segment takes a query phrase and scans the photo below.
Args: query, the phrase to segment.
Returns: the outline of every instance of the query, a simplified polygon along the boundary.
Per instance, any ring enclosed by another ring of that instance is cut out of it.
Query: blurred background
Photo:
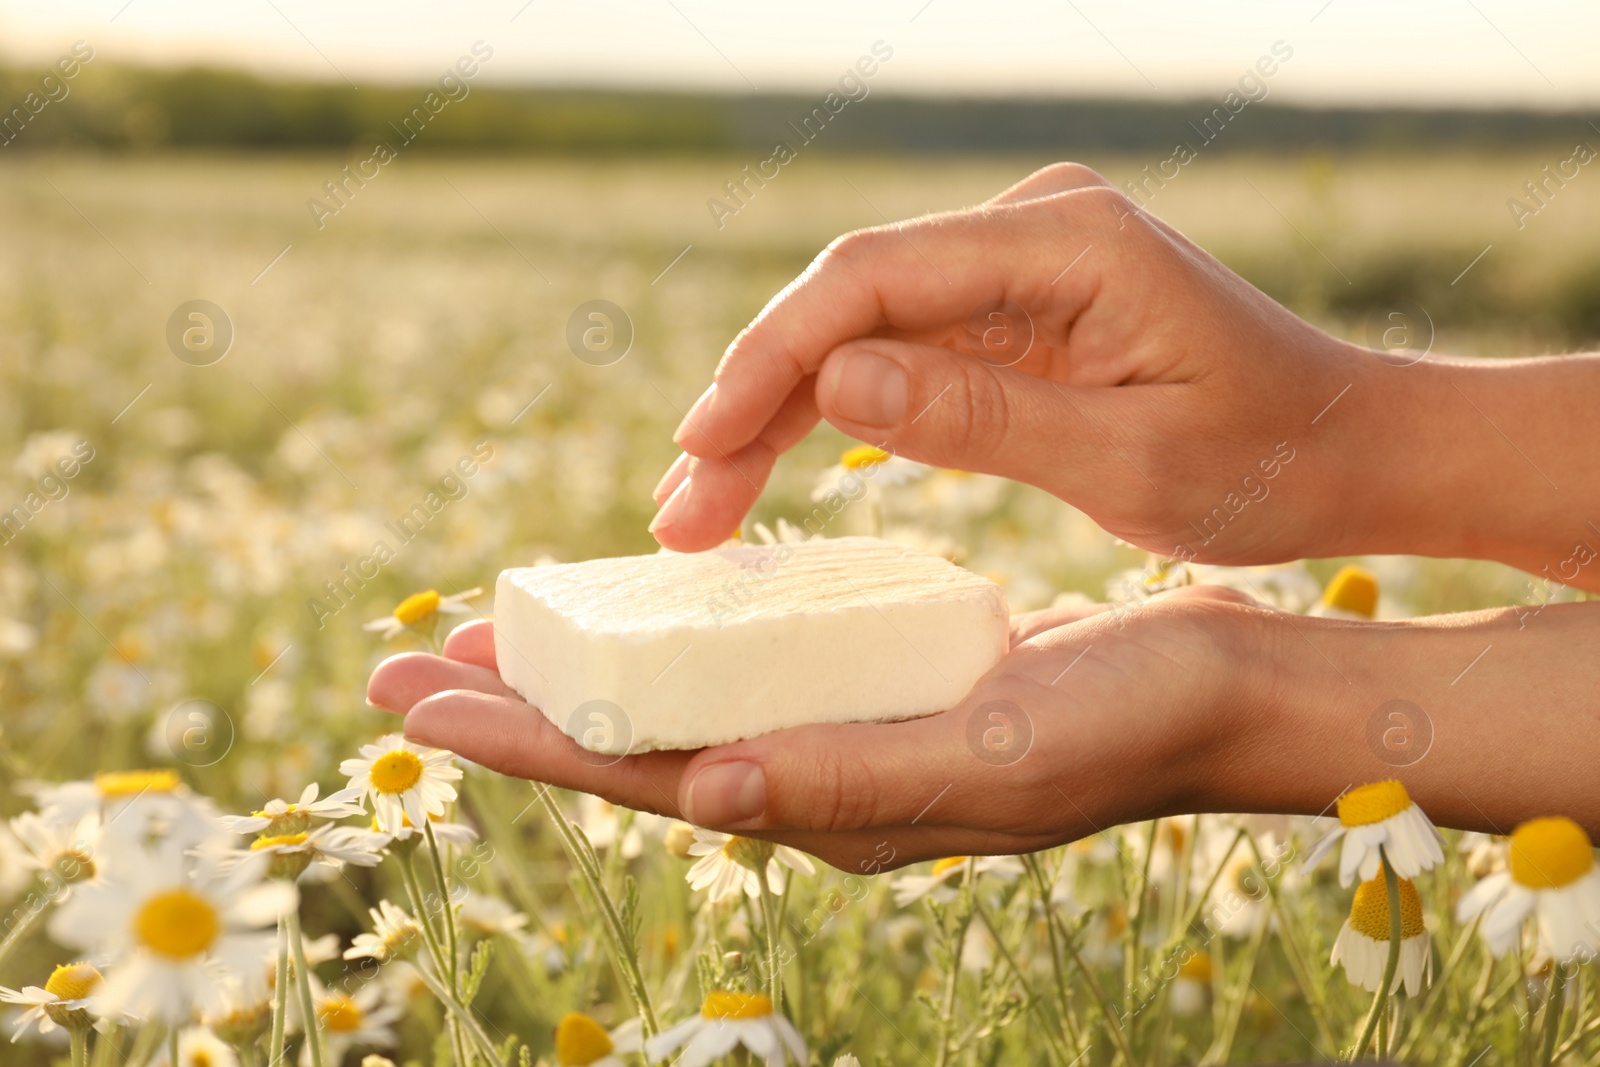
[[[528,0],[437,5],[262,3],[237,5],[118,0],[0,7],[0,381],[0,510],[9,509],[0,552],[0,764],[9,778],[169,759],[175,709],[194,699],[222,709],[227,736],[190,763],[214,793],[275,796],[374,728],[361,683],[381,650],[359,626],[416,589],[467,590],[512,564],[651,550],[649,489],[675,453],[668,436],[733,334],[832,237],[852,228],[975,203],[1052,160],[1086,161],[1298,313],[1353,340],[1498,358],[1578,349],[1600,338],[1600,69],[1591,56],[1600,18],[1593,4],[1309,3],[981,5],[951,1],[740,5],[673,0],[566,7]],[[1004,581],[1018,607],[1041,606],[1065,590],[1102,596],[1112,575],[1143,560],[1061,503],[1031,490],[950,474],[888,500],[887,524]],[[1524,577],[1485,564],[1376,560],[1395,604],[1423,613],[1527,598]],[[813,482],[848,443],[825,428],[782,463],[756,519],[806,513]],[[608,317],[598,353],[578,342],[596,306]]]

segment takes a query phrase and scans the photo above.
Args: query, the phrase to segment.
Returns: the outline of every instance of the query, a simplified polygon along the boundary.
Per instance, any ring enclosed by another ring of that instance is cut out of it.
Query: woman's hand
[[[1162,555],[1216,562],[1264,562],[1335,553],[1350,518],[1345,502],[1360,439],[1351,419],[1317,419],[1377,359],[1304,323],[1081,165],[1058,163],[976,208],[851,233],[836,241],[735,339],[717,369],[716,381],[686,417],[675,438],[686,451],[656,490],[661,510],[651,528],[663,545],[683,551],[709,548],[735,529],[757,496],[777,456],[806,435],[820,415],[850,436],[926,463],[1006,476],[1044,488],[1082,509],[1112,533]]]
[[[1039,486],[1080,508],[1111,533],[1165,557],[1217,563],[1262,563],[1339,555],[1395,553],[1497,559],[1558,582],[1600,591],[1600,467],[1584,447],[1600,397],[1600,357],[1456,361],[1429,354],[1431,323],[1410,349],[1380,354],[1333,338],[1296,317],[1082,166],[1058,163],[973,209],[858,231],[838,239],[737,337],[675,437],[685,451],[655,490],[660,512],[651,527],[661,544],[682,551],[711,548],[739,526],[779,457],[823,418],[859,440],[929,464],[1001,475]]]
[[[406,715],[405,734],[416,742],[447,749],[503,773],[595,793],[613,802],[799,848],[843,869],[865,874],[946,855],[1017,853],[1067,842],[1119,823],[1205,807],[1210,772],[1224,765],[1231,732],[1270,687],[1249,670],[1252,635],[1267,612],[1227,589],[1198,587],[1160,596],[1136,608],[1099,607],[1035,613],[1013,619],[1013,648],[960,706],[947,712],[901,723],[805,726],[697,752],[644,752],[604,766],[499,681],[490,623],[469,623],[450,634],[441,657],[411,652],[381,663],[368,685],[371,703]]]

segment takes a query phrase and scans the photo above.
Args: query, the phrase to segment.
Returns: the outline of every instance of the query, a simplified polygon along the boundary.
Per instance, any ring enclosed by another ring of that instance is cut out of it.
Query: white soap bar
[[[954,707],[1008,648],[1008,609],[1003,591],[991,582],[941,558],[872,538],[838,538],[791,544],[731,546],[693,554],[670,553],[506,570],[497,579],[494,630],[500,677],[585,749],[611,754],[719,745],[799,724],[899,720]]]

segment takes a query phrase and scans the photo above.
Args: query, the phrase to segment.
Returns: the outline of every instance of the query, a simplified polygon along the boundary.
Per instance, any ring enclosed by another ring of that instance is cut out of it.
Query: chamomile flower
[[[793,1024],[775,1012],[767,995],[717,990],[707,995],[698,1014],[665,1030],[645,1043],[646,1057],[655,1062],[682,1048],[674,1067],[705,1067],[741,1045],[753,1055],[761,1057],[769,1067],[782,1067],[791,1055],[797,1064],[807,1063],[808,1054],[803,1040]]]
[[[227,857],[238,860],[257,857],[267,864],[267,877],[298,880],[314,862],[336,870],[347,864],[366,867],[377,866],[381,859],[380,851],[373,847],[372,836],[354,828],[324,825],[308,830],[278,834],[264,833],[255,838],[246,849],[228,851]]]
[[[1467,832],[1462,834],[1457,844],[1457,851],[1463,856],[1466,869],[1475,876],[1481,878],[1506,867],[1509,837],[1478,832]]]
[[[638,1019],[631,1020],[610,1033],[590,1016],[579,1012],[568,1012],[558,1023],[555,1034],[555,1056],[558,1067],[626,1067],[621,1054],[636,1052],[642,1048]]]
[[[936,860],[926,875],[904,874],[895,878],[892,885],[896,906],[905,907],[925,897],[942,904],[955,899],[966,871],[969,857],[955,856]],[[1021,871],[1021,865],[1014,857],[1004,856],[976,857],[974,864],[975,874],[993,874],[1007,881],[1015,878]]]
[[[342,954],[345,959],[371,958],[381,963],[407,957],[415,950],[424,934],[420,923],[405,911],[384,898],[376,907],[368,910],[374,926],[373,933],[364,933],[356,935],[350,948]]]
[[[319,784],[314,782],[305,787],[298,800],[291,802],[276,798],[269,801],[260,809],[247,816],[223,816],[222,821],[232,832],[240,834],[270,832],[274,835],[297,833],[309,829],[312,819],[338,819],[353,815],[361,814],[363,810],[354,798],[341,792],[319,800]]]
[[[82,885],[54,916],[49,929],[57,941],[80,946],[116,965],[97,999],[98,1011],[123,1012],[175,1024],[187,1021],[195,1009],[212,1010],[223,1007],[225,980],[233,978],[253,997],[266,984],[262,960],[274,951],[272,930],[281,915],[298,904],[294,886],[282,881],[262,882],[260,864],[240,864],[226,872],[203,858],[197,865],[167,842],[155,849],[122,846],[108,864],[116,879]]]
[[[369,848],[376,852],[387,850],[405,852],[420,845],[425,835],[411,821],[409,817],[403,815],[399,826],[389,831],[380,830],[375,816],[372,821],[370,829],[354,828],[347,829],[348,835],[364,838]],[[464,824],[447,821],[443,816],[429,816],[428,823],[440,845],[464,846],[477,839],[478,833],[472,828]]]
[[[1199,1014],[1209,1005],[1213,992],[1214,964],[1211,956],[1203,951],[1194,951],[1181,962],[1169,988],[1169,1002],[1173,1013],[1180,1017],[1191,1017]]]
[[[1381,871],[1377,877],[1360,883],[1353,896],[1349,918],[1343,924],[1333,947],[1330,965],[1343,965],[1348,981],[1369,992],[1376,992],[1381,984],[1390,948],[1391,920],[1386,883]],[[1407,996],[1417,996],[1431,979],[1431,956],[1430,937],[1423,918],[1420,896],[1411,880],[1402,877],[1398,881],[1401,924],[1401,940],[1398,972]]]
[[[91,999],[103,982],[101,974],[88,962],[79,962],[55,967],[44,987],[28,986],[18,990],[0,986],[0,1002],[25,1007],[16,1021],[17,1025],[11,1041],[18,1041],[29,1028],[36,1026],[40,1035],[47,1035],[58,1027],[85,1029],[95,1022],[90,1017]],[[98,1025],[102,1028],[110,1024],[103,1019]]]
[[[419,827],[428,816],[442,816],[448,803],[456,799],[457,791],[450,783],[462,778],[462,771],[453,764],[450,752],[413,745],[398,734],[391,734],[360,748],[360,758],[346,759],[340,765],[340,773],[351,776],[348,788],[335,795],[363,797],[370,800],[378,831],[397,834],[406,819]]]
[[[1325,588],[1319,601],[1308,612],[1310,616],[1358,621],[1366,621],[1374,618],[1377,611],[1379,592],[1377,579],[1371,572],[1354,565],[1347,565],[1337,572]]]
[[[621,837],[621,855],[627,859],[633,859],[642,854],[645,834],[659,835],[667,820],[658,815],[644,812],[629,813],[627,830],[621,829],[624,818],[623,810],[603,799],[586,793],[578,796],[579,815],[577,821],[591,845],[597,850],[613,847]]]
[[[103,827],[116,823],[119,835],[126,839],[166,839],[190,847],[218,833],[218,816],[210,800],[191,793],[174,770],[157,769],[97,773],[92,780],[54,784],[32,783],[24,790],[34,795],[42,818],[52,823],[78,823],[89,815],[98,814]]]
[[[1350,886],[1358,873],[1362,881],[1370,881],[1380,872],[1380,846],[1394,871],[1400,878],[1412,878],[1443,863],[1442,836],[1411,798],[1401,782],[1391,779],[1352,788],[1338,799],[1337,808],[1340,825],[1323,838],[1308,857],[1306,868],[1314,867],[1342,837],[1343,841],[1339,869],[1341,886]]]
[[[1506,868],[1482,879],[1459,901],[1458,916],[1463,923],[1482,914],[1481,932],[1491,952],[1502,956],[1517,944],[1525,918],[1534,917],[1539,952],[1558,962],[1600,954],[1600,871],[1596,865],[1592,843],[1582,827],[1566,817],[1535,818],[1518,826],[1511,835],[1506,853]]]
[[[462,593],[444,596],[432,589],[410,595],[400,602],[390,614],[364,623],[363,630],[381,633],[384,640],[393,637],[409,628],[420,630],[431,628],[440,614],[466,614],[473,610],[466,602],[482,593],[482,589],[475,587]]]
[[[314,987],[313,1001],[329,1064],[341,1063],[351,1048],[392,1048],[399,1042],[393,1026],[402,1016],[402,1008],[387,1002],[385,985],[369,981],[352,994]],[[302,1044],[302,1063],[310,1063],[310,1043]]]
[[[73,820],[51,820],[29,811],[14,818],[9,823],[11,835],[20,847],[15,861],[22,870],[49,874],[67,886],[96,877],[99,871],[94,860],[99,850],[101,826],[99,812],[91,812]]]
[[[689,847],[689,854],[700,857],[687,873],[686,878],[692,889],[709,889],[709,900],[714,903],[735,895],[742,889],[750,898],[759,898],[761,887],[757,872],[765,871],[768,888],[774,893],[782,893],[785,883],[784,866],[807,875],[815,875],[815,869],[810,860],[797,850],[757,839],[741,837],[696,827],[694,844]]]
[[[239,1067],[240,1062],[237,1054],[229,1044],[204,1026],[184,1028],[178,1036],[177,1067]],[[155,1061],[156,1067],[169,1067],[169,1058],[164,1052]]]
[[[480,937],[504,936],[521,943],[527,936],[528,917],[503,899],[469,889],[460,900],[458,918],[463,929]]]
[[[905,459],[883,449],[869,445],[858,445],[845,451],[837,464],[820,472],[811,496],[813,501],[822,501],[831,494],[849,494],[847,489],[865,483],[870,493],[873,487],[895,486],[905,484],[927,473],[931,469],[923,464]]]

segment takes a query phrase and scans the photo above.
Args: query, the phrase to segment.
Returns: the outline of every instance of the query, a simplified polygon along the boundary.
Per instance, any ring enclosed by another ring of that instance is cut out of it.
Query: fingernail
[[[671,465],[652,492],[652,498],[659,507],[667,496],[676,489],[686,475],[690,460],[690,456],[686,452],[681,454]]]
[[[841,368],[834,373],[832,404],[837,413],[847,420],[877,428],[888,428],[898,425],[905,415],[908,401],[908,383],[906,373],[896,361],[864,351],[844,356]]]
[[[693,480],[691,476],[685,478],[661,506],[659,511],[648,526],[648,531],[654,534],[670,526],[679,519],[685,509]]]
[[[708,414],[718,386],[714,381],[697,400],[687,413],[674,434],[672,439],[682,447],[691,436],[700,432],[695,428],[704,421],[704,417]]]
[[[686,799],[686,820],[698,826],[712,827],[736,824],[759,817],[763,813],[766,802],[766,785],[763,770],[759,765],[747,762],[729,762],[712,765],[700,771],[691,782]]]

